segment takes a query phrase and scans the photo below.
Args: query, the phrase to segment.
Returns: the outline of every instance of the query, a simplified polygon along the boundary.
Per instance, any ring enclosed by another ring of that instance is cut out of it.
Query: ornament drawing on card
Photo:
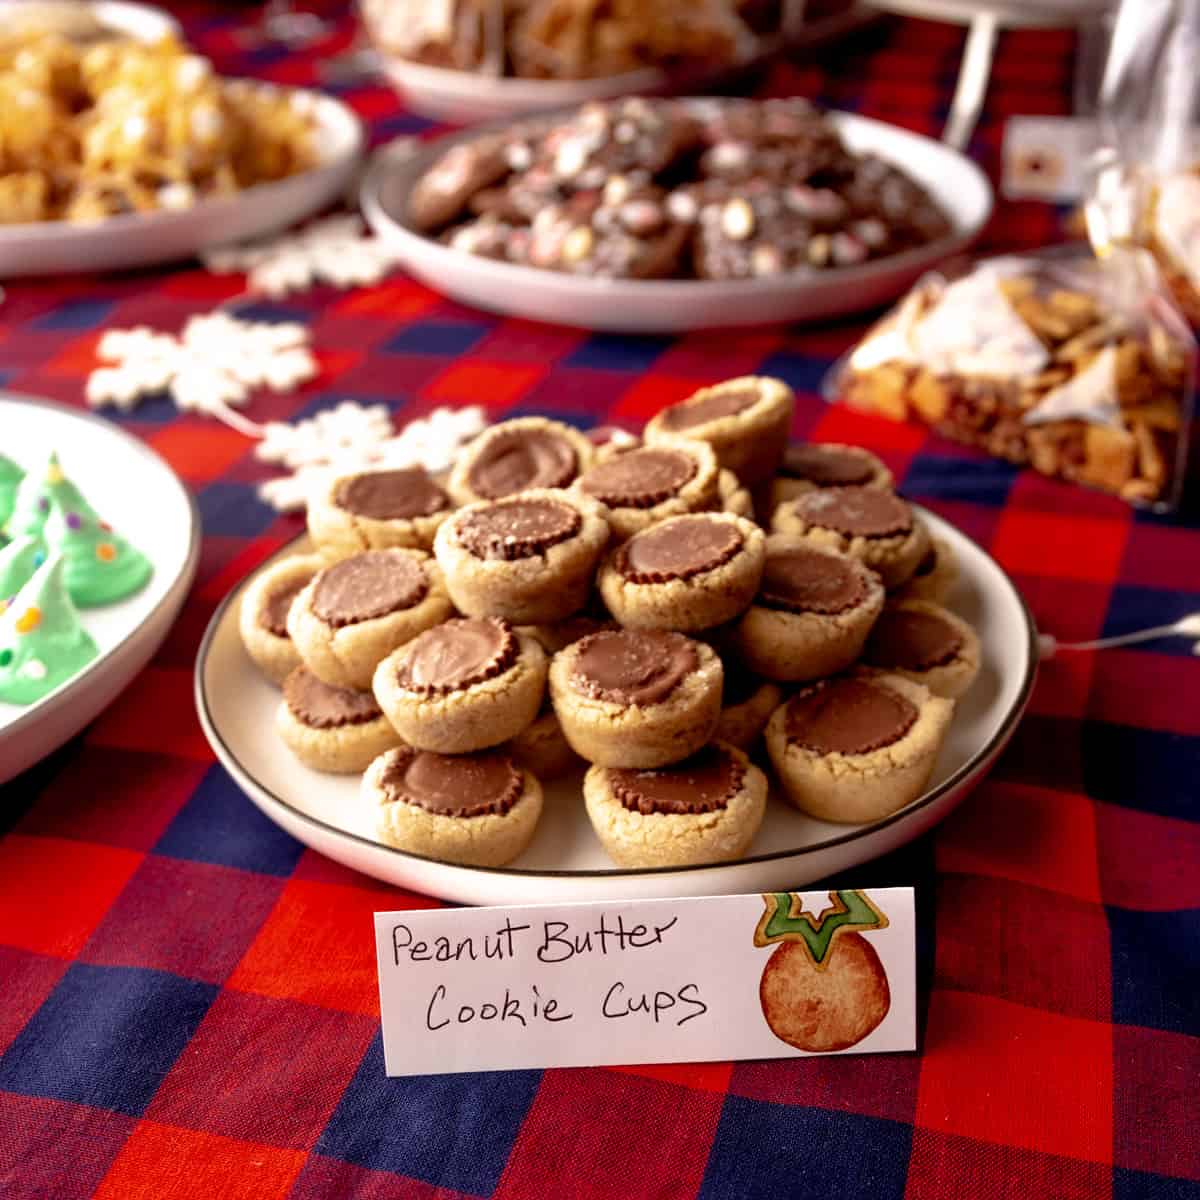
[[[804,909],[800,893],[765,893],[765,911],[755,928],[754,946],[776,948],[763,969],[759,992],[762,1014],[775,1037],[800,1050],[825,1053],[846,1049],[860,1042],[878,1026],[890,1010],[891,998],[886,971],[873,945],[861,934],[887,928],[888,917],[861,891],[830,891],[830,906],[815,915]]]

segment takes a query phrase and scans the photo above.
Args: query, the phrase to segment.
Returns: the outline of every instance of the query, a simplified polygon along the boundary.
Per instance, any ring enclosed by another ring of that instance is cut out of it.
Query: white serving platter
[[[26,469],[41,469],[51,450],[57,451],[64,471],[101,515],[151,560],[155,573],[139,593],[111,605],[81,611],[82,622],[99,645],[100,657],[38,702],[24,706],[0,702],[0,783],[11,778],[68,740],[112,702],[152,656],[166,636],[192,583],[200,551],[200,522],[193,498],[172,470],[150,447],[103,418],[46,401],[0,393],[0,422],[6,454]]]
[[[989,16],[1005,25],[1014,27],[1051,28],[1064,27],[1098,18],[1115,7],[1117,0],[865,0],[871,8],[913,17],[959,24],[969,24],[981,16]]]
[[[195,694],[200,720],[215,754],[250,799],[272,820],[307,845],[341,863],[395,885],[469,904],[506,904],[711,895],[800,888],[898,848],[943,819],[981,779],[1010,738],[1026,706],[1037,671],[1037,640],[1032,618],[1008,576],[981,548],[941,518],[918,508],[934,534],[950,543],[962,574],[950,604],[980,632],[984,665],[974,687],[961,702],[928,790],[921,798],[885,820],[862,826],[835,825],[810,819],[773,796],[763,825],[745,860],[699,867],[634,870],[614,867],[593,833],[584,810],[579,777],[549,784],[543,816],[533,843],[511,866],[477,869],[420,857],[380,843],[373,834],[372,815],[359,797],[359,778],[323,775],[301,765],[276,737],[272,724],[280,693],[260,676],[242,647],[237,626],[241,587],[229,595],[211,620],[196,661]],[[281,551],[285,555],[308,549],[304,538]]]
[[[475,130],[431,142],[409,157],[380,156],[364,178],[361,201],[367,221],[412,275],[454,299],[489,311],[594,330],[657,333],[829,318],[876,307],[900,294],[924,271],[970,244],[990,218],[994,193],[984,173],[965,156],[936,141],[878,121],[846,113],[830,113],[850,150],[874,153],[901,168],[928,189],[954,222],[951,235],[910,251],[855,266],[751,280],[720,281],[596,279],[491,260],[448,247],[409,228],[405,222],[409,194],[416,180],[450,143],[477,135]]]
[[[316,92],[296,91],[297,102],[309,108],[314,122],[317,161],[312,168],[282,180],[249,188],[233,196],[206,200],[184,210],[120,215],[89,223],[55,221],[0,225],[0,281],[19,277],[127,269],[187,258],[214,246],[271,234],[323,209],[347,189],[362,152],[363,134],[359,120],[343,102]],[[138,40],[150,42],[180,31],[177,22],[163,11],[141,4],[104,2],[86,5],[98,24]],[[47,7],[34,1],[12,0],[0,6],[0,30],[8,17],[20,17]]]
[[[617,75],[581,80],[544,80],[496,76],[423,64],[380,48],[374,53],[378,67],[412,111],[433,119],[460,125],[518,116],[628,95],[657,95],[706,89],[727,78],[751,70],[778,54],[813,48],[854,32],[878,17],[866,4],[857,4],[844,11],[800,25],[794,31],[750,39],[736,62],[722,68],[673,73],[653,66]]]

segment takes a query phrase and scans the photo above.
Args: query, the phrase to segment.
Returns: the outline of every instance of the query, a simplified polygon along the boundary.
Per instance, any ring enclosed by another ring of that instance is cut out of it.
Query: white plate
[[[55,13],[62,13],[62,27],[69,32],[81,18],[90,19],[98,26],[140,41],[153,42],[169,36],[178,36],[181,32],[178,22],[162,9],[138,3],[100,1],[95,3],[80,4],[74,0],[7,0],[0,7],[0,28],[29,22],[55,29]]]
[[[981,778],[1012,734],[1028,700],[1036,672],[1036,634],[1028,610],[1003,570],[970,539],[936,516],[918,508],[934,533],[950,542],[963,574],[951,604],[981,633],[984,669],[957,713],[928,792],[899,813],[872,825],[849,827],[812,820],[773,797],[765,821],[746,859],[737,863],[651,870],[614,869],[593,833],[583,807],[578,779],[558,781],[547,788],[546,805],[534,842],[512,866],[494,869],[465,867],[416,856],[379,843],[373,836],[371,815],[359,799],[358,778],[322,775],[301,765],[276,737],[272,723],[280,694],[259,675],[241,646],[236,620],[241,588],[227,597],[212,619],[199,651],[195,681],[196,703],[204,731],[218,758],[253,802],[272,820],[307,845],[355,869],[403,887],[465,903],[491,904],[647,898],[780,890],[801,887],[897,848],[941,820]],[[305,545],[303,539],[281,553],[296,553]]]
[[[4,452],[26,469],[40,469],[51,450],[57,450],[64,470],[103,517],[151,560],[155,572],[141,592],[115,604],[82,611],[82,622],[98,643],[100,655],[94,662],[39,701],[25,707],[0,702],[0,784],[54,750],[100,713],[138,673],[163,641],[187,593],[195,573],[200,547],[200,524],[193,498],[167,464],[141,441],[102,418],[44,401],[7,394],[0,395],[0,429],[5,431]]]
[[[412,185],[449,143],[476,135],[474,131],[436,140],[404,160],[381,156],[366,175],[362,190],[362,209],[372,229],[394,249],[403,265],[417,278],[460,301],[495,312],[589,329],[652,333],[826,318],[876,307],[902,292],[925,270],[970,244],[991,215],[994,194],[984,173],[966,157],[933,140],[877,121],[845,113],[829,113],[850,150],[875,153],[901,168],[926,188],[953,220],[951,235],[919,248],[857,266],[753,280],[705,281],[595,279],[496,261],[455,250],[408,228],[402,219]]]
[[[700,90],[753,67],[782,52],[809,49],[856,30],[877,17],[867,7],[856,7],[801,27],[794,35],[756,38],[737,62],[723,68],[675,73],[652,67],[613,76],[581,80],[545,80],[490,76],[482,73],[438,67],[415,62],[381,48],[376,51],[380,69],[411,110],[436,120],[459,124],[516,117],[534,112],[567,107],[629,95],[655,95]]]
[[[268,235],[323,209],[346,190],[361,153],[364,137],[359,121],[348,107],[332,97],[301,91],[312,107],[318,160],[313,168],[278,181],[257,185],[232,196],[201,201],[187,210],[118,215],[93,223],[54,221],[0,226],[0,278],[125,269],[187,258],[213,246]]]
[[[1037,28],[1057,28],[1095,19],[1114,8],[1117,0],[865,0],[875,9],[914,17],[960,24],[969,24],[981,16],[992,15],[1004,25]]]

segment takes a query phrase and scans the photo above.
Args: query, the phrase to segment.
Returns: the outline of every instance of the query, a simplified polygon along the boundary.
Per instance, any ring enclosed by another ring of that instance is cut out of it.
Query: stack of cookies
[[[582,793],[593,829],[615,863],[636,868],[734,860],[746,853],[767,811],[769,768],[785,801],[818,819],[856,823],[878,819],[916,799],[928,782],[955,706],[979,669],[979,641],[971,627],[940,605],[956,574],[950,554],[895,492],[885,464],[856,446],[787,445],[795,397],[779,380],[749,376],[707,388],[655,416],[640,439],[595,440],[554,421],[532,416],[495,425],[468,446],[446,479],[434,480],[419,469],[364,472],[334,480],[309,506],[309,529],[318,550],[265,567],[247,589],[241,611],[242,638],[253,660],[283,691],[276,728],[293,753],[316,770],[358,773],[381,840],[417,854],[469,864],[498,866],[518,856],[533,838],[543,806],[542,782],[586,767]]]

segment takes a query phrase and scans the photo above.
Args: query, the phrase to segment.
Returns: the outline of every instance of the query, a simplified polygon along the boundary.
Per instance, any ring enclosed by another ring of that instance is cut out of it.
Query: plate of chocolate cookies
[[[803,99],[743,100],[720,99],[654,100],[636,97],[471,130],[434,140],[410,156],[380,156],[364,179],[361,199],[366,219],[412,274],[465,303],[522,317],[590,328],[645,333],[828,317],[875,307],[901,292],[925,269],[968,246],[990,216],[993,194],[985,176],[970,160],[934,140],[856,115],[821,111]]]
[[[352,473],[331,481],[308,507],[308,534],[285,547],[228,596],[212,619],[196,662],[195,693],[202,726],[221,763],[266,816],[315,849],[380,879],[459,902],[490,904],[768,891],[803,886],[896,848],[939,822],[982,776],[1016,729],[1036,676],[1037,636],[1025,604],[998,564],[953,525],[897,495],[887,465],[862,447],[787,443],[795,397],[780,380],[746,376],[703,389],[650,420],[641,436],[601,442],[536,415],[496,424],[468,444],[449,473],[433,479],[420,468]]]

